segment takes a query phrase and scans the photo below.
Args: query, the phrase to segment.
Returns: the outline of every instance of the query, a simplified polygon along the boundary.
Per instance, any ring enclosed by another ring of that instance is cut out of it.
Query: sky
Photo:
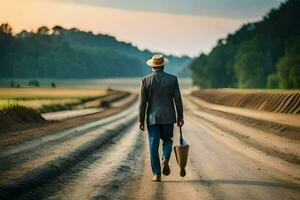
[[[96,34],[101,33],[115,36],[118,40],[130,42],[142,49],[147,49],[157,52],[162,52],[168,54],[196,56],[203,52],[208,53],[216,43],[218,39],[222,38],[238,29],[242,24],[259,20],[272,8],[277,8],[283,0],[159,0],[68,0],[0,0],[0,23],[8,22],[12,26],[15,33],[19,32],[24,29],[29,30],[35,30],[40,26],[45,25],[49,27],[60,25],[67,28],[71,28],[75,27],[87,31],[91,31]]]

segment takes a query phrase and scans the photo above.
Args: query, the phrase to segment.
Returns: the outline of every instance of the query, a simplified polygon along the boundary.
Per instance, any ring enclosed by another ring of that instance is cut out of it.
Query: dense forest
[[[44,26],[35,31],[29,32],[25,30],[14,35],[11,26],[5,23],[0,26],[0,78],[88,78],[111,77],[128,77],[141,76],[149,72],[150,68],[144,62],[151,57],[153,53],[147,50],[141,51],[136,47],[129,43],[121,42],[111,36],[81,31],[75,28],[70,29],[66,29],[60,26],[49,28]],[[186,56],[178,57],[169,55],[170,63],[166,69],[168,72],[176,74],[180,76],[189,76],[188,66],[192,59]]]
[[[243,88],[278,88],[285,89],[300,88],[300,0],[288,0],[277,9],[273,9],[258,22],[245,24],[233,34],[229,34],[225,39],[220,39],[216,45],[209,54],[202,54],[191,62],[190,67],[194,84],[206,88],[234,87]]]

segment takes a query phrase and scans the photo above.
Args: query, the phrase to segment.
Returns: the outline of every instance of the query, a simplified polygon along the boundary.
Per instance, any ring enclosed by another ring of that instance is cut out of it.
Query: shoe
[[[163,160],[162,162],[162,166],[163,168],[162,173],[166,176],[168,176],[170,173],[169,161],[167,160]]]
[[[154,175],[151,181],[157,182],[161,182],[161,175]]]

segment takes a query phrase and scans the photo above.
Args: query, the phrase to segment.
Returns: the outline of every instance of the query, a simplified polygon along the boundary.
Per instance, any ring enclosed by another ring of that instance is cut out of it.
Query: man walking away
[[[153,175],[152,181],[161,181],[161,168],[158,150],[159,148],[160,138],[163,142],[162,163],[162,173],[167,176],[170,174],[169,160],[171,155],[172,149],[173,126],[177,121],[177,126],[182,127],[184,123],[183,116],[183,107],[181,95],[177,78],[176,76],[164,72],[164,66],[169,62],[162,54],[157,54],[147,61],[147,65],[152,66],[152,73],[146,76],[142,79],[139,107],[139,127],[143,132],[145,128],[145,116],[146,114],[146,119],[148,131],[148,135],[150,151],[150,158]],[[176,119],[175,107],[176,107],[177,117]]]

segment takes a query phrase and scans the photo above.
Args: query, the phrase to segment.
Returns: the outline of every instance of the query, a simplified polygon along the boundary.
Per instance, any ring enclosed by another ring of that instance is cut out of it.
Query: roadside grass
[[[25,121],[34,121],[39,120],[37,121],[41,121],[45,120],[41,117],[40,113],[31,108],[25,107],[21,105],[15,104],[9,104],[3,105],[3,103],[0,107],[0,121],[4,119],[13,118],[11,119],[18,118],[20,119],[16,121],[22,122]]]
[[[17,101],[12,99],[8,99],[6,100],[0,100],[0,111],[5,110],[8,108],[13,107],[19,105]]]
[[[33,109],[41,113],[45,112],[49,112],[63,110],[73,109],[74,107],[91,101],[92,102],[91,106],[99,105],[100,98],[116,93],[116,91],[112,91],[107,89],[100,89],[78,88],[0,88],[0,108],[9,106],[17,105]]]
[[[0,132],[2,132],[7,129],[12,129],[12,130],[18,127],[28,124],[38,123],[45,122],[44,118],[43,118],[39,112],[31,108],[25,107],[14,102],[5,103],[0,104]]]
[[[72,98],[80,98],[91,97],[107,95],[110,91],[107,89],[103,89],[81,88],[0,88],[0,99],[54,99],[58,99],[63,98],[61,99]]]
[[[81,102],[80,99],[44,99],[40,99],[36,98],[38,99],[27,99],[29,100],[24,99],[20,100],[16,99],[1,99],[0,102],[0,108],[1,106],[12,105],[21,105],[21,106],[33,108],[33,109],[38,110],[46,106],[49,106],[57,104],[62,104],[60,105],[74,103],[79,103]]]

